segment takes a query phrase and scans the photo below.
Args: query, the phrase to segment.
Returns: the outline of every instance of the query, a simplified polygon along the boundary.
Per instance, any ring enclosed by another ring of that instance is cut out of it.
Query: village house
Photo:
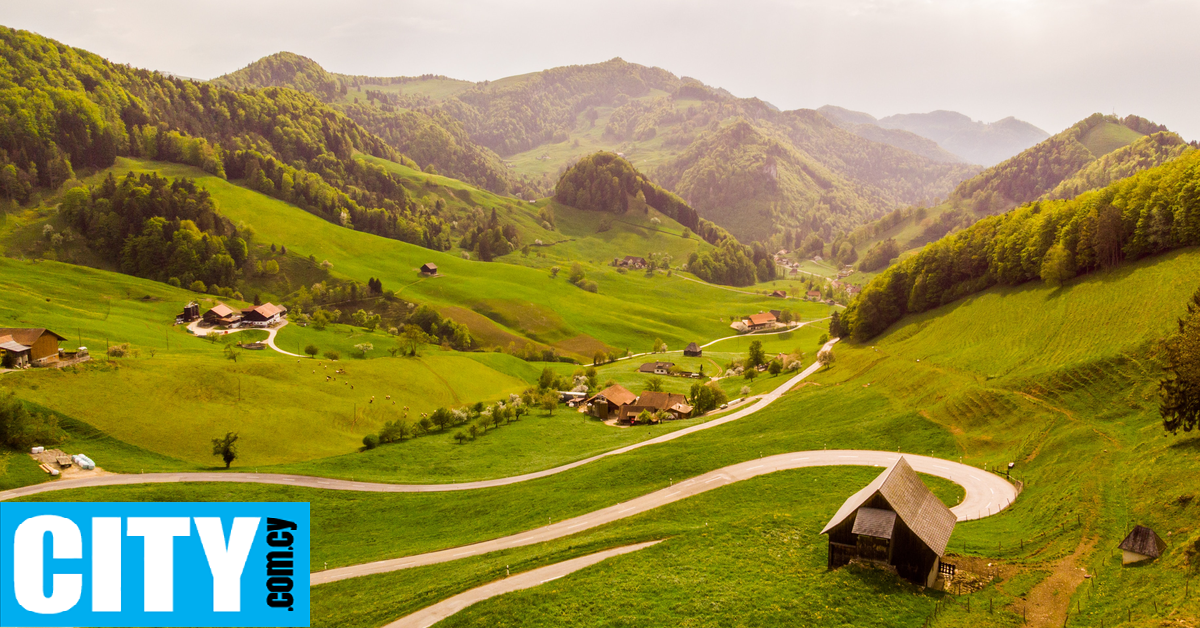
[[[436,264],[430,263],[424,263],[420,268],[420,273],[424,275],[433,276],[438,274],[438,268]]]
[[[652,373],[658,375],[665,375],[669,374],[670,369],[675,366],[674,363],[666,362],[653,362],[642,364],[639,368],[639,372],[644,373]]]
[[[771,297],[782,298],[786,298],[787,296],[786,292],[779,290],[774,290],[770,295]]]
[[[1166,549],[1166,543],[1151,529],[1142,525],[1136,525],[1126,538],[1117,547],[1122,550],[1122,564],[1124,565],[1158,558]]]
[[[44,366],[59,359],[60,353],[58,343],[65,338],[45,328],[0,328],[0,364],[5,368],[23,368],[31,366]]]
[[[210,325],[217,326],[230,326],[241,320],[241,313],[219,301],[216,305],[203,314],[203,320]]]
[[[743,320],[743,322],[749,331],[755,331],[765,329],[772,327],[776,324],[776,316],[769,312],[754,314]]]
[[[819,301],[822,297],[822,293],[818,290],[811,290],[806,293],[806,297],[810,300],[815,300]]]
[[[953,565],[942,565],[946,547],[957,521],[956,516],[928,488],[902,456],[867,486],[846,500],[821,533],[829,536],[827,567],[833,569],[856,559],[893,566],[900,576],[927,587],[933,586],[942,571],[952,573]]]
[[[279,306],[269,303],[263,304],[242,310],[241,315],[241,324],[244,326],[263,327],[267,327],[275,324],[286,317],[287,311],[286,307]]]
[[[649,391],[645,391],[632,403],[625,406],[620,411],[619,420],[623,422],[636,423],[636,419],[644,410],[654,414],[664,410],[673,419],[680,419],[689,417],[693,409],[687,402],[687,398],[683,394]]]
[[[621,260],[614,259],[614,265],[622,268],[643,269],[647,267],[648,263],[645,258],[633,256],[626,256]]]
[[[861,286],[855,285],[849,285],[847,291],[850,296],[855,296],[861,293],[862,289]]]
[[[618,417],[622,408],[636,401],[637,397],[630,391],[619,385],[613,385],[601,391],[587,400],[584,407],[588,414],[597,418],[604,419]]]
[[[683,351],[683,355],[686,357],[702,357],[702,349],[695,342],[691,342]]]

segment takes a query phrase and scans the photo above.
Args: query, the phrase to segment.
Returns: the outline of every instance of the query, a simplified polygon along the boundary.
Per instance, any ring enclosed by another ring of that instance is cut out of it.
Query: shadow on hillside
[[[1169,449],[1190,452],[1200,452],[1200,435],[1198,435],[1178,441],[1169,445]]]

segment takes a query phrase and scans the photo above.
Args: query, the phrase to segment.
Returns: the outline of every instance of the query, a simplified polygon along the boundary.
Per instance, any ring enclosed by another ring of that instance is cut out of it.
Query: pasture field
[[[1132,143],[1142,137],[1142,134],[1124,125],[1111,122],[1104,122],[1091,128],[1080,140],[1097,158],[1117,149]]]
[[[991,584],[974,599],[993,598],[998,613],[970,618],[984,625],[1012,625],[1021,607],[1056,589],[1056,598],[1081,602],[1087,623],[1114,625],[1130,611],[1148,617],[1196,616],[1196,601],[1177,595],[1188,573],[1188,547],[1197,539],[1194,474],[1200,467],[1200,438],[1163,436],[1157,413],[1157,339],[1170,332],[1195,287],[1200,251],[1192,249],[1142,261],[1107,273],[1080,278],[1057,290],[1037,284],[990,291],[900,323],[869,345],[837,345],[837,363],[760,413],[722,427],[605,460],[549,478],[496,489],[449,494],[385,495],[339,494],[248,486],[127,487],[43,495],[44,499],[140,499],[187,495],[189,499],[308,499],[320,504],[313,561],[335,566],[450,547],[534,527],[547,520],[577,515],[715,468],[762,455],[817,448],[870,448],[931,454],[993,469],[1015,462],[1014,475],[1026,484],[1021,498],[1000,515],[958,525],[950,542],[951,561],[1003,562],[1010,578],[1028,571],[1093,574],[1088,590],[1052,577],[1032,585],[1013,584],[1012,594]],[[502,598],[464,614],[520,611],[525,622],[547,622],[556,609],[573,608],[575,598],[556,585]],[[1112,549],[1135,522],[1173,533],[1167,557],[1137,568],[1121,569]],[[610,564],[606,583],[615,590],[637,592],[648,574],[627,556]],[[1020,329],[1043,330],[1045,343],[1009,349],[994,338],[1020,337]],[[672,570],[705,569],[702,553],[680,552],[671,561]],[[417,602],[379,600],[363,609],[415,607],[456,591],[441,590]],[[1089,308],[1079,321],[1067,320],[1055,299]],[[856,484],[825,498],[823,517],[831,513]],[[386,523],[353,515],[364,508],[389,512]],[[727,592],[714,591],[693,599],[719,607]],[[1162,307],[1150,313],[1136,309],[1149,292]],[[853,577],[864,587],[870,576],[842,570],[821,578]],[[966,621],[965,606],[956,602],[943,617]],[[338,534],[377,540],[368,545],[338,541]],[[867,597],[875,604],[894,602],[888,590]],[[596,604],[593,613],[620,613],[620,605]],[[696,582],[667,581],[658,588],[694,587]],[[1116,334],[1095,334],[1096,325],[1112,323]],[[461,587],[496,576],[493,561],[487,572]],[[346,584],[345,595],[360,595],[358,584]],[[803,531],[809,535],[822,519],[816,515]],[[539,597],[553,590],[561,606]],[[378,578],[409,578],[417,575],[394,574]],[[648,601],[641,612],[656,612]]]
[[[647,350],[644,345],[657,336],[672,344],[725,336],[728,328],[722,317],[739,316],[775,307],[779,300],[736,292],[659,273],[650,278],[638,273],[621,273],[601,260],[580,260],[590,280],[598,282],[599,293],[589,293],[566,282],[566,265],[555,279],[542,270],[501,263],[483,263],[336,226],[288,204],[184,166],[122,159],[114,171],[155,171],[168,176],[192,176],[215,197],[220,211],[236,222],[245,222],[255,227],[259,241],[287,245],[290,254],[330,261],[336,274],[362,281],[375,276],[401,297],[436,306],[467,325],[480,337],[495,339],[500,346],[531,341],[556,347],[559,351],[589,362],[595,351],[616,349]],[[439,265],[439,277],[422,278],[416,270],[427,261]],[[826,307],[796,302],[797,313],[808,319]]]

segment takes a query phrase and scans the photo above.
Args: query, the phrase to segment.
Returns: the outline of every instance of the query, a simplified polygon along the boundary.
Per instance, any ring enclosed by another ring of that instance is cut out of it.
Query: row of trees
[[[1178,247],[1200,245],[1200,151],[1192,151],[1168,163],[1068,201],[1035,202],[1002,215],[986,218],[965,230],[931,244],[917,254],[893,266],[870,283],[844,313],[842,323],[846,330],[861,341],[875,336],[906,314],[925,311],[997,284],[1013,285],[1039,278],[1055,282]]]

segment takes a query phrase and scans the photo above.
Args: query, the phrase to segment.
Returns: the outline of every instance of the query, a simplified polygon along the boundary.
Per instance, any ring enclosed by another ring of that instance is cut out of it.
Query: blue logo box
[[[310,625],[310,522],[309,503],[6,503],[0,503],[0,626],[195,627],[306,627]]]

